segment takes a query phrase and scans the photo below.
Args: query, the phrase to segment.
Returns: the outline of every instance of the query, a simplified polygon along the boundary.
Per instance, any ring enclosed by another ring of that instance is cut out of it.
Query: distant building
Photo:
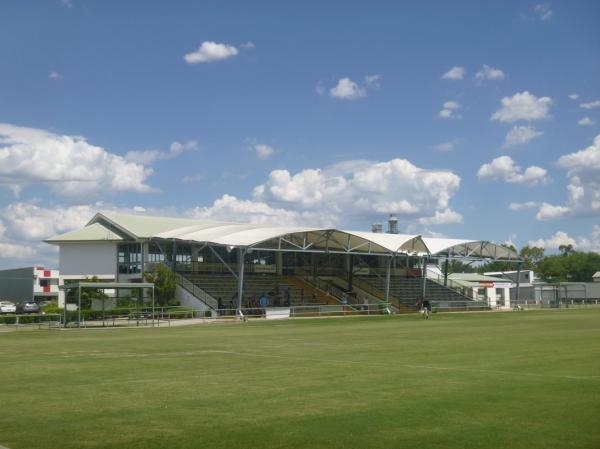
[[[538,281],[533,270],[522,270],[520,271],[507,271],[485,272],[484,275],[507,279],[515,283],[517,282],[517,277],[519,277],[520,287],[530,287]],[[519,272],[521,274],[518,276]]]
[[[555,304],[559,302],[578,301],[593,301],[600,300],[600,272],[597,272],[593,277],[594,282],[545,282],[539,279],[532,270],[523,270],[520,272],[519,299],[520,302],[526,301],[528,303],[542,305]],[[511,300],[516,301],[516,289],[517,271],[505,271],[503,272],[487,272],[484,274],[498,277],[513,281],[513,286],[510,291]]]
[[[380,223],[373,223],[371,227],[371,232],[374,233],[382,233],[383,231],[383,225]]]
[[[514,285],[510,279],[495,277],[473,273],[453,273],[448,276],[448,280],[460,287],[464,287],[466,295],[476,300],[485,302],[492,308],[510,308],[510,288]]]
[[[17,303],[34,300],[35,301],[45,301],[54,299],[58,299],[59,291],[59,270],[51,270],[38,266],[35,267],[27,267],[15,269],[0,270],[0,300],[5,300]]]

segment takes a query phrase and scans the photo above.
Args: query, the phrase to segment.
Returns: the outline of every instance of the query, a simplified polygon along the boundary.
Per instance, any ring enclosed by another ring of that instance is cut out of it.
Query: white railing
[[[198,299],[213,309],[218,309],[218,301],[202,289],[194,284],[190,281],[184,277],[177,273],[175,273],[177,284],[186,290]]]

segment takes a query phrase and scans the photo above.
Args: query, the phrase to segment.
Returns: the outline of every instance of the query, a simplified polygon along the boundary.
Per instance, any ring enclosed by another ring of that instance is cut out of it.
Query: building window
[[[142,258],[141,249],[141,244],[137,243],[133,243],[131,244],[122,244],[118,245],[118,270],[119,274],[137,274],[141,273]]]

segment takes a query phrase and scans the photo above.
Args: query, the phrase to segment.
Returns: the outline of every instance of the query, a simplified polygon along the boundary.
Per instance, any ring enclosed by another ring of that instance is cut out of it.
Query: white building
[[[510,280],[474,273],[453,273],[448,276],[448,279],[460,285],[464,286],[473,300],[486,302],[492,309],[501,308],[510,308],[510,290],[513,284]]]

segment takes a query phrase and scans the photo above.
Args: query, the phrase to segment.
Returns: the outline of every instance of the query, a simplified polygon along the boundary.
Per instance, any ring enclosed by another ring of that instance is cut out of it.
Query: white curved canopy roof
[[[115,213],[97,213],[85,228],[46,240],[49,243],[60,244],[65,243],[98,240],[109,231],[115,240],[129,241],[157,239],[174,240],[232,247],[253,248],[259,250],[272,250],[334,252],[369,254],[430,254],[435,256],[495,258],[518,260],[518,256],[514,251],[488,241],[435,238],[423,238],[419,235],[376,233],[336,229],[242,223],[119,214]],[[100,225],[105,232],[99,237],[95,231]]]
[[[396,253],[411,253],[426,252],[427,248],[419,235],[396,235],[371,233],[324,228],[288,227],[232,223],[226,224],[214,224],[204,223],[198,225],[179,228],[156,234],[152,237],[160,239],[172,239],[235,247],[246,247],[260,249],[280,249],[314,251],[328,251],[375,254]]]
[[[455,257],[470,257],[489,258],[512,259],[516,260],[520,257],[512,250],[503,246],[488,241],[455,239],[437,238],[432,238],[424,237],[423,240],[431,255],[438,255],[443,256],[447,255]]]

